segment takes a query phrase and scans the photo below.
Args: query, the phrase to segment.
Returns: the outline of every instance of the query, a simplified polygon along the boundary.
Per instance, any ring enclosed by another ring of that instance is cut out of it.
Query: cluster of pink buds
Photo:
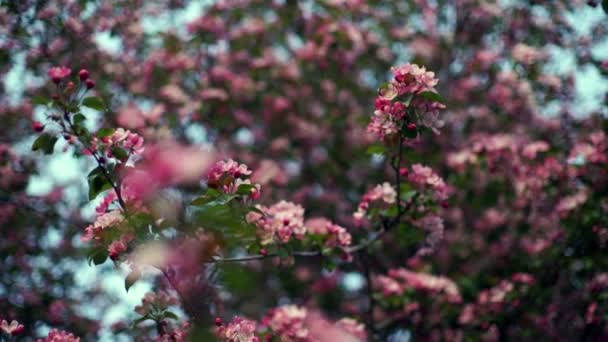
[[[72,74],[72,70],[65,66],[57,66],[55,67],[51,67],[48,71],[48,75],[54,83],[59,85],[63,80],[68,78]],[[91,89],[95,87],[95,83],[90,77],[89,71],[85,69],[81,69],[78,74],[80,81],[84,83],[87,89]],[[72,89],[76,86],[72,81],[67,82],[66,89]]]

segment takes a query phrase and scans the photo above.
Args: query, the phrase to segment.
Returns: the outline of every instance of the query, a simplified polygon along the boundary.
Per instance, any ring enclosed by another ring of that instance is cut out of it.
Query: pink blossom
[[[360,323],[353,319],[349,318],[343,318],[336,322],[336,326],[342,329],[346,332],[353,336],[358,338],[362,341],[367,341],[367,332],[364,324]]]
[[[425,216],[422,218],[415,221],[414,224],[428,232],[428,235],[426,239],[426,247],[425,247],[418,251],[418,255],[427,255],[433,252],[436,248],[443,238],[444,234],[444,226],[442,218],[434,214],[430,214]]]
[[[14,336],[18,335],[24,331],[25,327],[21,324],[15,320],[12,320],[10,324],[5,320],[2,320],[0,324],[0,330],[9,335],[13,335]]]
[[[262,324],[270,328],[275,333],[279,334],[285,340],[297,342],[309,342],[309,331],[305,324],[307,313],[307,309],[292,305],[286,305],[272,309],[262,320]]]
[[[207,176],[207,180],[209,187],[221,189],[224,193],[235,193],[240,185],[252,185],[252,184],[248,177],[253,172],[244,164],[240,164],[231,159],[219,161],[209,169]],[[252,196],[259,196],[260,188],[260,184],[255,184],[252,190]]]
[[[118,225],[124,221],[124,217],[122,211],[118,210],[114,210],[107,213],[98,216],[93,224],[88,226],[85,230],[86,232],[84,236],[82,236],[82,241],[87,242],[93,240],[99,241],[103,239],[103,231],[108,228]]]
[[[530,46],[522,43],[517,43],[512,49],[512,55],[515,60],[523,64],[527,65],[531,65],[543,59],[545,55],[544,53],[536,48]]]
[[[448,188],[441,177],[439,176],[429,167],[424,166],[420,164],[414,164],[412,167],[412,172],[410,172],[409,179],[413,184],[421,188],[430,188],[432,191],[434,197],[438,200],[444,200],[448,198]]]
[[[142,299],[142,303],[134,308],[135,312],[143,316],[156,313],[163,312],[171,306],[177,305],[179,302],[177,298],[172,295],[168,293],[163,291],[157,292],[147,292]]]
[[[573,195],[564,197],[560,200],[556,206],[556,211],[560,217],[565,217],[572,211],[586,202],[588,196],[587,191],[582,190],[577,193]]]
[[[300,240],[304,238],[307,230],[304,224],[304,208],[291,202],[281,201],[269,207],[258,206],[258,209],[262,211],[265,215],[255,212],[250,212],[247,217],[248,221],[255,224],[258,228],[258,234],[263,245],[269,244],[278,241],[285,243],[289,242],[292,237]]]
[[[257,324],[255,321],[237,316],[228,324],[219,326],[216,331],[218,336],[222,341],[229,342],[256,342],[260,341],[258,337],[255,334],[257,328]]]
[[[449,303],[459,303],[462,301],[458,287],[453,281],[445,277],[435,276],[428,274],[409,271],[403,268],[391,269],[388,274],[388,277],[384,276],[377,276],[374,280],[375,287],[379,289],[386,295],[401,295],[405,290],[409,288],[434,294],[443,294]]]
[[[434,72],[426,71],[426,67],[421,67],[415,64],[408,63],[398,67],[391,68],[396,82],[396,86],[400,95],[408,93],[417,93],[425,91],[432,91],[438,83],[438,79],[435,76]]]
[[[38,339],[37,342],[79,342],[81,338],[74,336],[74,334],[73,334],[66,331],[56,330],[58,329],[52,329],[49,333],[45,339]]]
[[[70,68],[63,66],[59,66],[61,67],[51,67],[48,71],[48,75],[52,80],[54,83],[58,83],[63,79],[70,76],[71,72]]]
[[[135,238],[131,232],[120,237],[120,239],[113,241],[108,247],[109,257],[113,260],[117,260],[119,256],[123,253],[127,251],[129,242],[130,242]]]
[[[367,192],[363,197],[361,202],[359,203],[357,211],[353,214],[354,218],[358,221],[362,221],[366,214],[371,204],[375,202],[382,202],[385,204],[394,204],[397,198],[397,194],[394,188],[387,181],[384,184],[378,185]]]

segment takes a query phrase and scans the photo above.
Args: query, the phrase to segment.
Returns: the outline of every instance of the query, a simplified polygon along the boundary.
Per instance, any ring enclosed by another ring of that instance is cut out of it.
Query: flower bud
[[[90,75],[88,70],[84,69],[81,69],[79,72],[79,77],[81,81],[84,81],[88,79]]]
[[[87,89],[91,89],[95,87],[95,82],[93,80],[89,79],[86,80],[86,85]]]
[[[33,129],[37,132],[42,132],[44,130],[44,126],[41,122],[37,121],[36,120],[33,124]]]

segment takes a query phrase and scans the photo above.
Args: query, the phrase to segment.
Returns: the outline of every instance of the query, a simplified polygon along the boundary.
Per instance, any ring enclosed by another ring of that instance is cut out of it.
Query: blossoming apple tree
[[[185,1],[0,1],[2,96],[0,100],[0,207],[2,270],[0,277],[0,331],[4,340],[69,341],[111,339],[174,341],[402,341],[408,336],[423,340],[600,340],[607,337],[608,278],[605,248],[608,240],[608,173],[607,100],[606,1],[365,1],[218,1],[208,5]],[[132,310],[111,322],[87,313],[87,308],[109,309],[116,300],[99,286],[77,284],[78,273],[83,269],[119,273],[128,296],[136,284],[147,283],[151,289]],[[56,173],[69,173],[68,167],[78,169],[74,182],[57,182]],[[52,184],[48,191],[33,191],[44,182]]]

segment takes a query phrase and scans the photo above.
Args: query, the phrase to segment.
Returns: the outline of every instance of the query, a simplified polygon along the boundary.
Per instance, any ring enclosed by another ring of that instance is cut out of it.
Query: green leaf
[[[103,174],[103,170],[101,167],[97,167],[89,173],[88,179],[89,189],[89,200],[92,200],[97,197],[98,194],[104,191],[112,188],[112,185]]]
[[[405,192],[403,192],[401,194],[401,198],[403,201],[407,201],[414,197],[416,195],[417,191],[413,190]]]
[[[141,276],[141,272],[137,271],[133,271],[129,273],[125,279],[125,290],[128,292],[132,285],[139,280]]]
[[[605,13],[608,14],[608,0],[603,0],[602,3],[602,7]]]
[[[198,206],[202,206],[213,201],[216,198],[207,195],[203,195],[203,196],[197,198],[191,202],[191,205]]]
[[[137,324],[141,323],[151,318],[147,315],[142,317],[141,317],[133,321],[131,325],[133,327],[137,326]]]
[[[246,215],[249,211],[247,207],[240,203],[235,202],[220,204],[223,200],[219,199],[200,206],[195,206],[193,212],[196,221],[205,228],[215,232],[219,233],[228,245],[241,246],[254,240],[256,230],[254,226],[246,221]]]
[[[128,159],[128,152],[123,148],[116,146],[115,146],[111,148],[111,150],[112,154],[119,160],[124,161]]]
[[[386,148],[384,145],[378,144],[374,144],[376,145],[369,146],[366,151],[366,152],[368,155],[379,154],[384,154],[386,150]]]
[[[417,95],[419,96],[426,99],[430,101],[438,102],[444,104],[445,104],[445,101],[438,93],[430,91],[426,91],[419,94]]]
[[[113,128],[102,128],[97,132],[97,136],[100,138],[108,137],[112,135],[115,131],[115,129]]]
[[[88,257],[89,265],[91,262],[95,265],[98,265],[102,264],[106,261],[108,257],[108,251],[102,248],[93,248],[95,249],[90,250]]]
[[[86,119],[86,117],[81,113],[76,113],[73,118],[74,124],[78,126],[82,124]]]
[[[106,107],[102,99],[98,97],[87,97],[82,101],[82,105],[86,107],[102,111],[106,109]]]
[[[31,101],[33,104],[40,105],[48,105],[51,101],[50,99],[44,96],[34,96]]]
[[[44,133],[39,136],[34,142],[32,146],[32,150],[35,151],[41,150],[45,154],[52,154],[54,149],[54,146],[57,140],[57,137]]]
[[[170,311],[165,311],[163,314],[164,317],[170,319],[178,320],[179,319],[177,315],[174,313]]]
[[[252,194],[253,191],[257,189],[254,185],[250,184],[241,184],[237,189],[237,194],[248,195]]]

